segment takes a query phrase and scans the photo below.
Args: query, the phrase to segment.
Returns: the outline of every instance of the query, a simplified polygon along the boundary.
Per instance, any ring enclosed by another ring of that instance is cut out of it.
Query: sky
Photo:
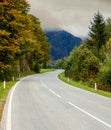
[[[76,36],[80,36],[83,37],[87,36],[87,35],[89,31],[90,23],[93,19],[94,15],[99,11],[103,16],[105,20],[106,19],[109,17],[111,18],[111,0],[27,0],[29,3],[31,7],[30,12],[32,14],[38,18],[40,18],[39,19],[41,23],[41,27],[45,30],[52,30],[56,29],[61,30],[65,30],[71,33]]]

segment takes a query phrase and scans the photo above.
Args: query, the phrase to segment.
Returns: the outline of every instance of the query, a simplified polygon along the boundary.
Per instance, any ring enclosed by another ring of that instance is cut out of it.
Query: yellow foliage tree
[[[0,3],[0,75],[2,78],[3,79],[9,79],[7,78],[11,76],[6,76],[9,71],[13,71],[12,66],[13,65],[17,55],[19,54],[21,50],[20,47],[23,41],[24,41],[24,38],[23,33],[25,29],[26,31],[27,25],[26,26],[27,20],[27,12],[29,8],[29,4],[24,0],[5,0],[1,2]]]

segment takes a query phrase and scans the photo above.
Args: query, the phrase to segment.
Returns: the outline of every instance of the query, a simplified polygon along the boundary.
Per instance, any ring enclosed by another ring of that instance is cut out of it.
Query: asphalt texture
[[[64,83],[57,78],[57,76],[61,71],[62,70],[57,70],[57,71],[40,74],[35,75],[31,76],[21,79],[11,91],[4,111],[4,115],[1,129],[4,130],[111,130],[111,99],[77,88]]]

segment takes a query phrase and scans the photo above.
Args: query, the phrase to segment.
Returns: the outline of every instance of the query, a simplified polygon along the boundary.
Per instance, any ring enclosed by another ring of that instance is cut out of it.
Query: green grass
[[[3,109],[4,109],[4,106],[6,102],[7,96],[9,92],[12,87],[17,81],[9,81],[11,82],[6,82],[6,87],[4,90],[4,85],[3,84],[5,83],[1,82],[0,83],[0,121],[1,121]]]
[[[50,72],[56,70],[54,69],[42,69],[41,68],[40,73]]]
[[[0,122],[1,120],[3,111],[4,107],[4,106],[6,102],[7,97],[10,90],[16,83],[18,79],[19,81],[19,78],[21,78],[25,76],[35,74],[34,72],[32,72],[25,74],[20,74],[22,75],[18,78],[17,76],[16,78],[17,80],[13,81],[6,82],[6,87],[4,90],[4,82],[0,82]]]
[[[67,83],[75,87],[76,87],[89,91],[103,96],[111,98],[111,93],[106,92],[101,90],[95,90],[95,89],[82,84],[83,83],[79,82],[69,79],[68,78],[64,76],[64,73],[60,73],[62,74],[59,74],[58,78],[59,76],[59,80],[60,79],[66,83]]]
[[[11,82],[6,82],[6,88],[4,90],[3,82],[0,83],[0,99],[6,99],[10,89],[11,89],[11,87],[18,81],[9,81]]]
[[[9,81],[11,82],[6,82],[6,89],[4,89],[3,82],[0,82],[0,101],[2,99],[6,99],[10,89],[11,89],[11,87],[18,81]],[[50,72],[50,71],[54,71],[54,69],[41,69],[41,73]],[[36,73],[32,72],[28,74],[29,75],[35,74]],[[21,75],[22,77],[27,76],[27,75],[23,74],[25,75]]]

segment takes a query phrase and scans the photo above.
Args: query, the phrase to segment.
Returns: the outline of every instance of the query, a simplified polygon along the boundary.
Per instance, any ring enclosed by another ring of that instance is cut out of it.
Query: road
[[[4,118],[2,122],[2,130],[111,130],[111,99],[86,91],[73,87],[70,86],[57,79],[57,75],[61,72],[61,70],[57,70],[57,71],[40,74],[35,75],[27,77],[19,81],[11,91],[10,95],[7,102],[8,102],[5,109],[4,114]]]

